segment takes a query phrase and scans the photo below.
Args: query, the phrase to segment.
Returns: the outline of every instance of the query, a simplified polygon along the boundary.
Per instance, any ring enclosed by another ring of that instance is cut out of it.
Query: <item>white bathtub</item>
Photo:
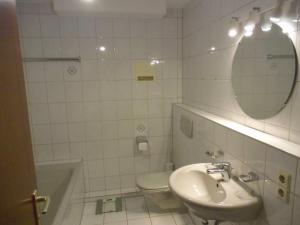
[[[41,225],[79,225],[81,220],[84,203],[84,195],[85,191],[82,162],[78,160],[79,161],[52,163],[41,163],[36,165],[38,189],[40,195],[49,195],[51,199],[50,207],[47,214],[41,216]]]

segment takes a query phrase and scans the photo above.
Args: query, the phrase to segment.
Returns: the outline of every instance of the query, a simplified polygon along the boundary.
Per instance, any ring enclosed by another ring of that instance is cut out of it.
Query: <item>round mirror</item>
[[[269,32],[264,32],[257,28],[251,37],[243,37],[239,44],[234,57],[232,68],[232,85],[238,102],[244,112],[253,118],[258,119],[265,119],[275,115],[284,108],[290,97],[295,84],[297,71],[297,58],[295,49],[291,40],[287,35],[283,33],[281,28],[277,24],[272,24],[272,28]]]

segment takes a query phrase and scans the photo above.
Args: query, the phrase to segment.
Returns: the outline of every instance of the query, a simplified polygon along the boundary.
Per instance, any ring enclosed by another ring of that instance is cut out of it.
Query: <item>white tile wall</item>
[[[227,118],[282,138],[289,140],[293,142],[300,143],[299,109],[299,78],[292,98],[287,107],[277,115],[272,118],[264,120],[255,120],[246,115],[241,109],[235,99],[231,84],[231,72],[232,60],[240,37],[229,38],[227,34],[231,18],[235,16],[246,18],[250,10],[254,6],[264,9],[272,7],[277,2],[274,0],[230,0],[226,1],[218,0],[194,0],[183,10],[183,102],[201,109]],[[299,55],[300,48],[299,30],[296,29],[291,36]],[[214,45],[217,49],[213,55],[208,50]]]
[[[208,162],[212,160],[206,156],[205,152],[220,150],[224,151],[224,157],[217,159],[231,162],[233,169],[233,174],[238,175],[247,173],[253,171],[259,174],[261,181],[250,184],[250,186],[253,190],[262,197],[264,205],[262,212],[261,218],[251,224],[263,225],[266,224],[270,225],[293,224],[298,224],[299,192],[300,188],[299,179],[300,174],[299,167],[299,159],[286,153],[231,130],[222,126],[179,106],[174,105],[173,130],[174,150],[173,159],[177,168],[192,163]],[[281,200],[277,197],[277,190],[280,185],[278,179],[278,173],[283,172],[291,175],[291,188],[290,199],[288,203]],[[194,135],[192,139],[186,137],[180,130],[180,118],[181,114],[190,117],[194,122]]]
[[[181,71],[181,45],[176,44],[182,42],[181,26],[182,14],[180,10],[171,10],[165,18],[147,20],[122,18],[84,17],[56,16],[48,3],[27,3],[19,0],[18,9],[23,53],[23,57],[82,57],[82,63],[66,62],[25,63],[26,82],[35,159],[39,162],[83,157],[84,161],[86,182],[89,192],[97,192],[107,194],[124,192],[135,189],[135,176],[141,173],[146,173],[152,171],[161,171],[167,158],[167,149],[171,140],[171,104],[181,99],[180,77]],[[156,66],[157,73],[153,82],[137,82],[132,72],[132,66],[139,60],[146,60],[150,63],[152,59],[161,60],[162,64]],[[135,153],[135,128],[142,123],[146,126],[150,144],[150,154],[143,156]],[[99,51],[100,46],[106,46],[106,52]],[[75,74],[68,74],[69,69],[77,70]]]
[[[253,6],[259,6],[263,8],[273,6],[276,1],[254,0],[239,1],[235,0],[224,1],[218,0],[211,1],[207,0],[194,0],[183,10],[183,103],[191,105],[214,114],[219,115],[273,135],[298,143],[300,139],[299,115],[299,82],[297,82],[295,91],[287,107],[277,115],[267,120],[255,120],[246,115],[241,109],[235,99],[231,84],[231,64],[239,37],[232,39],[227,36],[229,22],[232,16],[246,16]],[[222,148],[225,152],[224,160],[232,162],[236,174],[244,173],[250,170],[256,171],[265,181],[252,186],[264,199],[264,211],[261,219],[254,224],[267,224],[273,225],[286,224],[299,224],[298,212],[299,204],[299,170],[298,159],[254,140],[224,128],[200,117],[195,116],[176,108],[175,113],[175,118],[182,113],[192,116],[196,123],[194,140],[189,140],[181,134],[175,120],[174,129],[174,157],[177,167],[194,162],[202,162],[209,161],[203,152]],[[278,199],[276,195],[278,184],[277,175],[280,170],[292,174],[292,182],[290,200],[288,204]],[[299,54],[299,31],[295,31],[291,36]],[[218,49],[214,54],[210,54],[209,49],[214,46]]]
[[[234,98],[230,82],[231,64],[237,40],[230,39],[226,36],[230,17],[247,13],[253,5],[267,7],[276,1],[252,0],[233,0],[225,1],[193,0],[185,9],[181,21],[181,10],[172,11],[163,19],[139,20],[129,19],[86,17],[66,17],[53,15],[51,4],[19,3],[18,7],[23,54],[26,57],[60,56],[65,57],[81,56],[83,60],[81,64],[73,63],[25,63],[27,93],[29,105],[32,134],[36,161],[48,161],[84,157],[86,182],[90,192],[97,191],[102,193],[122,192],[133,189],[135,174],[161,170],[171,143],[171,104],[180,101],[182,96],[185,103],[228,118],[255,128],[295,142],[300,143],[299,112],[299,84],[297,83],[295,92],[289,106],[274,118],[262,121],[253,120],[243,113]],[[255,223],[261,225],[298,224],[300,165],[298,160],[286,154],[215,124],[205,119],[195,116],[176,108],[174,122],[174,159],[177,167],[194,162],[208,162],[204,151],[223,149],[226,153],[223,159],[232,162],[235,173],[239,174],[251,170],[258,172],[266,181],[258,184],[254,188],[265,200],[265,209],[261,220]],[[152,58],[159,59],[164,62],[156,68],[157,72],[156,79],[150,83],[142,83],[136,82],[131,70],[133,63],[139,60],[151,60]],[[284,203],[276,198],[276,173],[280,169],[292,174],[293,187],[289,204]],[[146,124],[151,150],[150,156],[138,156],[134,154],[135,145],[134,141],[135,127],[141,123]],[[180,113],[189,114],[196,122],[194,140],[188,139],[179,132],[177,120]],[[70,76],[66,70],[72,65],[78,70],[75,75]],[[217,50],[215,54],[209,54],[208,49],[212,46],[216,46]],[[300,41],[298,31],[294,41],[298,50]],[[99,51],[100,46],[107,47],[104,53]],[[168,223],[167,217],[157,223]]]

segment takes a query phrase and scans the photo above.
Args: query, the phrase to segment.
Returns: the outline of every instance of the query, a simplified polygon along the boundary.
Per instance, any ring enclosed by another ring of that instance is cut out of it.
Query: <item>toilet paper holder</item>
[[[136,142],[137,144],[144,143],[148,143],[148,140],[146,136],[137,136],[136,138]]]

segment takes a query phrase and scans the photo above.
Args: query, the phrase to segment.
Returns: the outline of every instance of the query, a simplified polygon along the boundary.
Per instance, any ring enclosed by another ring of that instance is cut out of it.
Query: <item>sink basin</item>
[[[169,181],[170,187],[173,193],[180,198],[183,202],[193,213],[202,218],[208,220],[213,220],[239,222],[250,221],[258,217],[262,206],[261,198],[255,195],[244,187],[235,179],[231,179],[227,182],[222,181],[221,176],[217,174],[211,175],[206,174],[207,169],[213,167],[211,164],[205,163],[193,164],[178,169],[171,174]]]

